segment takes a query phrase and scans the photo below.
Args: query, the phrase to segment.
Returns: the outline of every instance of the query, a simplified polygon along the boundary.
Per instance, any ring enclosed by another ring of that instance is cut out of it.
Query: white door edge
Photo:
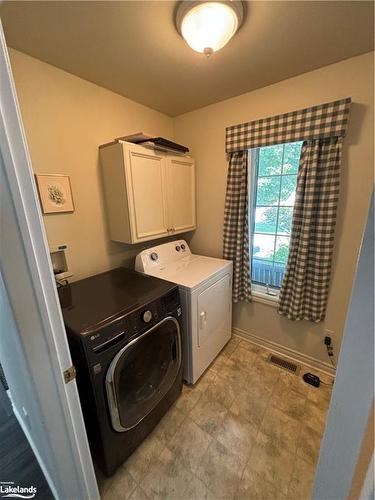
[[[49,364],[38,367],[33,365],[34,374],[39,370],[45,377],[49,376],[55,385],[55,400],[38,389],[38,384],[34,384],[37,393],[35,398],[41,401],[48,396],[48,404],[54,404],[59,411],[56,417],[64,423],[62,430],[66,435],[69,452],[65,454],[54,447],[55,435],[48,435],[56,467],[63,466],[66,472],[67,467],[71,469],[72,477],[77,477],[78,481],[69,481],[69,477],[60,478],[59,484],[51,484],[51,477],[46,477],[57,498],[67,498],[99,500],[99,495],[85,429],[75,380],[65,385],[63,371],[72,365],[56,289],[50,264],[48,247],[35,186],[30,159],[20,114],[3,30],[0,21],[0,149],[4,164],[5,173],[9,186],[10,195],[13,203],[21,237],[27,266],[30,274],[41,320],[40,332],[34,332],[47,347],[49,355]],[[12,308],[16,312],[18,305],[9,293]],[[6,270],[7,263],[2,260],[2,269]],[[42,464],[42,470],[48,470],[47,464]],[[45,373],[49,366],[53,367],[50,373]],[[38,444],[33,442],[35,452]]]
[[[52,479],[49,474],[49,472],[45,465],[45,464],[33,439],[29,432],[29,431],[17,409],[14,405],[13,410],[14,414],[18,421],[24,433],[27,438],[33,452],[40,466],[50,488],[55,499],[59,498],[59,496],[54,483]]]

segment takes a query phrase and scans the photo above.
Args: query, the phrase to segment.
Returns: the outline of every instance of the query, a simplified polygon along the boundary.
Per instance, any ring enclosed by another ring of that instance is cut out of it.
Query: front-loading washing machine
[[[149,248],[139,253],[136,258],[136,270],[170,281],[179,285],[183,314],[183,320],[185,336],[185,350],[184,379],[189,383],[194,384],[208,367],[230,339],[232,334],[232,262],[227,260],[193,254],[185,240],[179,240]]]
[[[79,281],[58,289],[70,348],[77,375],[77,384],[91,450],[94,459],[106,475],[111,475],[135,449],[151,431],[180,394],[182,386],[183,354],[183,342],[180,299],[178,289],[175,284],[140,274],[125,268],[119,268]]]

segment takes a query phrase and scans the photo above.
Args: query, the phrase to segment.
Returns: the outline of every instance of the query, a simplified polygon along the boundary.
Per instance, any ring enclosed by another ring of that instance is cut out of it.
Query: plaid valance
[[[309,140],[330,138],[335,137],[343,137],[346,132],[351,101],[351,98],[348,98],[308,108],[254,121],[236,125],[226,128],[226,152],[231,153],[248,149],[284,143]]]

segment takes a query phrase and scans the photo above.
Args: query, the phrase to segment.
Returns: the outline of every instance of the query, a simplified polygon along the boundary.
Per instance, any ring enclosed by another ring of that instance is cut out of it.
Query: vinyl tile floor
[[[267,359],[270,352],[238,337],[233,337],[195,386],[184,386],[180,397],[149,436],[111,478],[98,480],[103,500],[150,500],[159,499],[182,500],[213,500],[217,499],[234,500],[306,500],[311,498],[312,485],[332,389],[332,378],[314,370],[327,385],[321,385],[318,389],[308,385],[302,380],[302,374],[310,370],[302,365],[299,377],[270,364]]]

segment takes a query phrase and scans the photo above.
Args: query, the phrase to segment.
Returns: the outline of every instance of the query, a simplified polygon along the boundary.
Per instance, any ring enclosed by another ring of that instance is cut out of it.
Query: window
[[[301,150],[302,142],[291,143],[265,147],[251,150],[252,173],[250,183],[250,226],[251,275],[252,283],[259,286],[266,286],[268,294],[275,295],[281,286],[288,257],[293,209],[295,197],[297,175]]]

